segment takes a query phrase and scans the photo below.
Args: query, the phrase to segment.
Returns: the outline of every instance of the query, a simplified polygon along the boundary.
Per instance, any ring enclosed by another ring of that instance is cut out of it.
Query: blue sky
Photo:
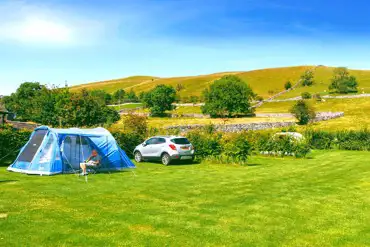
[[[370,3],[364,0],[347,1],[321,0],[300,1],[294,0],[142,0],[28,0],[0,0],[0,94],[11,94],[23,81],[39,81],[45,84],[63,85],[66,80],[69,85],[136,75],[170,76],[193,75],[227,71],[244,71],[262,68],[312,64],[320,64],[362,69],[370,69],[370,18],[368,14]]]

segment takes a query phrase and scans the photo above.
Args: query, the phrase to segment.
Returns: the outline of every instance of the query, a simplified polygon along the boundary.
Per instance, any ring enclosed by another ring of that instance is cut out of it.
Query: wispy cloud
[[[18,42],[23,44],[60,45],[74,45],[82,43],[90,43],[102,36],[108,27],[107,23],[74,13],[72,10],[52,7],[44,4],[33,4],[23,1],[5,1],[0,4],[0,42]]]

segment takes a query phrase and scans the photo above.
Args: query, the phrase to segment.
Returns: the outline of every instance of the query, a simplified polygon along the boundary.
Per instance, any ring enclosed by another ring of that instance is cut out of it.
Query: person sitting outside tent
[[[84,163],[80,163],[80,168],[81,166],[82,171],[81,175],[87,175],[87,170],[86,172],[87,167],[96,166],[97,166],[101,163],[100,162],[101,159],[96,150],[92,150],[92,154],[91,155]]]

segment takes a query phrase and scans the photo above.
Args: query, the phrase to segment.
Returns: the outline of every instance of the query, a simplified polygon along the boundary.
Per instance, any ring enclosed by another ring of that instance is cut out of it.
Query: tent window
[[[34,134],[31,139],[25,147],[23,151],[20,155],[18,159],[18,161],[25,162],[31,162],[33,159],[43,140],[48,131],[46,130],[37,130]]]
[[[49,163],[52,158],[52,149],[53,151],[52,145],[54,141],[54,138],[51,134],[47,144],[45,146],[41,153],[39,163]]]

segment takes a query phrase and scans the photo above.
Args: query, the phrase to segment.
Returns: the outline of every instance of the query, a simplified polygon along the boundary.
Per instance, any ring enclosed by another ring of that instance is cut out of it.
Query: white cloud
[[[71,10],[64,9],[42,5],[33,5],[20,1],[9,1],[4,3],[0,3],[0,42],[17,42],[25,44],[48,45],[69,45],[84,44],[93,42],[103,35],[107,26],[101,21],[95,20],[76,13]]]

